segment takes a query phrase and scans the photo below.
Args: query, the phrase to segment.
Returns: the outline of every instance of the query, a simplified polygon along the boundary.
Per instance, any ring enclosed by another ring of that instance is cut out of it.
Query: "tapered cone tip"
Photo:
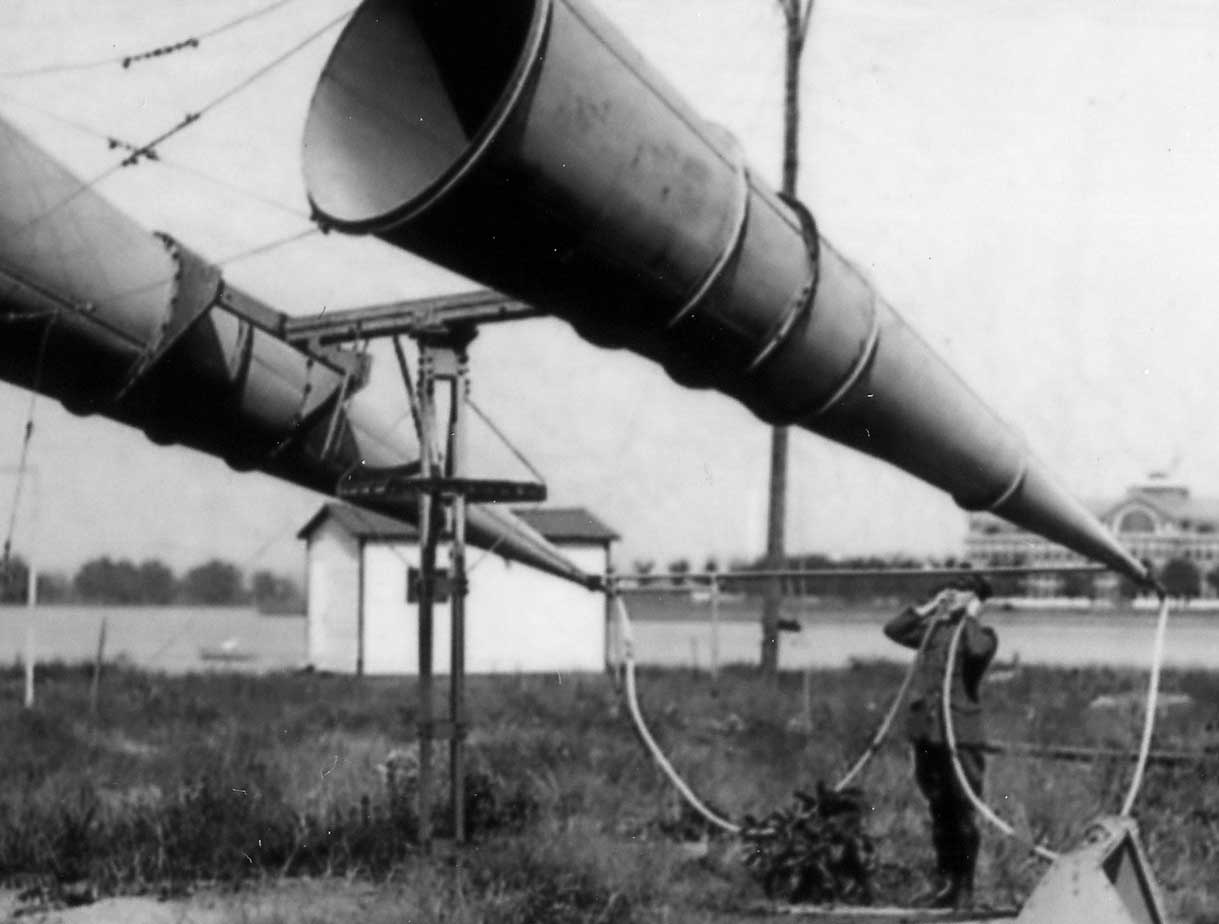
[[[574,564],[543,536],[510,511],[492,506],[470,506],[467,511],[467,528],[472,542],[506,558],[516,560],[545,572],[588,587],[594,587],[600,577],[588,574]]]
[[[853,385],[832,408],[804,422],[812,430],[894,464],[949,492],[962,508],[973,511],[986,510],[1108,566],[1138,582],[1148,583],[1147,571],[1084,506],[1054,480],[1042,464],[1032,457],[1024,441],[975,394],[886,303],[876,300],[877,333],[875,350]],[[846,302],[828,301],[817,304],[827,310],[845,310]],[[829,261],[824,268],[833,274],[843,270]],[[809,344],[808,355],[817,355],[818,344]]]
[[[1084,506],[1064,489],[1037,460],[1031,458],[1018,488],[1005,500],[994,508],[993,512],[1022,527],[1046,537],[1091,558],[1102,562],[1118,572],[1141,584],[1149,584],[1150,576],[1146,568],[1126,550],[1115,539]]]

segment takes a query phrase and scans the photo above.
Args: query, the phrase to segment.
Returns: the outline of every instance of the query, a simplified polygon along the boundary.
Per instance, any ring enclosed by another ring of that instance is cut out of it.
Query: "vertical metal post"
[[[465,607],[467,588],[465,556],[466,522],[466,496],[458,490],[452,497],[453,524],[450,551],[451,556],[450,635],[450,785],[454,839],[458,845],[465,843],[466,827],[464,798],[465,756]],[[446,461],[446,477],[455,479],[461,477],[464,464],[466,405],[469,376],[467,352],[463,344],[456,352],[457,368],[451,386],[449,449]]]
[[[614,614],[613,607],[613,595],[612,590],[615,585],[615,570],[607,550],[607,556],[605,578],[605,594],[603,643],[604,647],[603,651],[605,671],[612,677],[616,677],[616,667],[620,660],[613,625]]]
[[[811,731],[813,727],[812,688],[812,672],[813,668],[811,664],[806,664],[803,671],[802,680],[802,723],[805,730]]]
[[[779,0],[785,19],[784,124],[784,145],[782,191],[789,196],[796,196],[799,159],[799,83],[801,59],[814,0]],[[770,482],[768,510],[767,567],[773,570],[786,567],[786,544],[785,539],[789,433],[785,426],[772,427],[769,467]],[[760,660],[763,673],[778,677],[780,634],[779,629],[783,592],[780,579],[774,578],[765,584],[762,618],[762,636]]]
[[[711,636],[710,643],[710,676],[713,684],[718,683],[720,642],[720,592],[719,579],[717,573],[712,573],[710,577]]]
[[[366,570],[365,557],[368,548],[364,539],[359,539],[357,546],[357,638],[356,663],[356,676],[362,678],[365,672],[366,632],[365,610],[366,606],[365,595]]]
[[[95,718],[99,712],[100,689],[100,682],[104,658],[107,630],[107,619],[103,617],[100,624],[98,640],[90,688],[90,715]]]
[[[418,608],[418,711],[419,787],[417,802],[420,844],[426,848],[431,844],[432,743],[434,734],[433,672],[432,655],[435,576],[437,533],[434,517],[434,497],[426,490],[419,493],[420,568],[417,592]],[[435,409],[435,386],[433,358],[425,348],[420,357],[419,405],[422,443],[420,454],[420,474],[425,478],[432,476],[431,454]]]
[[[35,702],[35,681],[36,639],[34,622],[27,624],[25,642],[24,671],[24,687],[23,704],[26,709],[34,708]]]

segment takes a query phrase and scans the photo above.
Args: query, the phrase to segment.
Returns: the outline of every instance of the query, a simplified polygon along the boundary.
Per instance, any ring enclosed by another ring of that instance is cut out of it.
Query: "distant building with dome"
[[[1219,498],[1194,497],[1186,485],[1170,481],[1165,475],[1155,473],[1142,483],[1130,486],[1123,497],[1085,502],[1090,509],[1135,557],[1149,561],[1158,572],[1173,558],[1193,562],[1202,577],[1202,596],[1216,595],[1204,576],[1219,567]],[[978,567],[1013,565],[1047,566],[1080,565],[1088,563],[1081,555],[1013,525],[989,512],[969,515],[965,558]],[[1065,582],[1061,577],[1047,575],[1030,578],[1027,590],[1031,595],[1048,596],[1060,592]],[[1096,581],[1096,593],[1105,594],[1116,589],[1116,577],[1106,576]]]

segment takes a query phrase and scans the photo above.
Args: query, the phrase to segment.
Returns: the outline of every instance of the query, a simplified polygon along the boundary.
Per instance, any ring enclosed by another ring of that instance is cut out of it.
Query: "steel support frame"
[[[466,513],[469,502],[544,501],[545,485],[465,477],[467,406],[470,375],[468,349],[481,324],[527,319],[542,312],[486,290],[369,307],[304,318],[280,318],[276,333],[289,341],[323,352],[337,344],[386,338],[392,341],[420,443],[419,477],[384,471],[370,483],[339,494],[348,497],[371,494],[414,496],[418,502],[420,559],[417,593],[419,788],[417,798],[420,844],[427,849],[432,845],[432,790],[435,774],[433,745],[437,739],[449,740],[449,776],[454,842],[461,846],[467,839],[464,794],[467,730],[465,658],[465,611],[468,588],[466,561]],[[449,604],[450,608],[450,682],[448,720],[437,719],[433,649],[438,580],[437,557],[447,522],[450,544]],[[448,388],[448,427],[445,453],[438,452],[438,388]],[[399,337],[412,336],[419,348],[418,384],[414,383]]]
[[[430,479],[441,476],[418,494],[420,533],[420,576],[418,592],[418,723],[419,779],[418,806],[420,843],[426,848],[432,844],[431,789],[434,775],[432,746],[438,735],[434,686],[433,649],[438,547],[446,518],[450,525],[450,679],[448,720],[443,726],[449,741],[449,783],[454,843],[460,845],[467,841],[464,796],[466,720],[465,685],[465,607],[468,585],[466,574],[466,516],[467,500],[461,487],[466,453],[466,402],[469,386],[468,345],[476,333],[471,326],[419,337],[420,361],[417,395],[421,446],[421,478]],[[432,451],[437,436],[437,385],[449,389],[448,440],[439,473]]]

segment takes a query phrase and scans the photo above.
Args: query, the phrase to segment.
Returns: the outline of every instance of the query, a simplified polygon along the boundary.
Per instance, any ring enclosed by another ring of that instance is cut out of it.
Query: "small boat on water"
[[[199,649],[199,656],[201,660],[206,661],[233,663],[249,662],[255,660],[257,656],[254,652],[242,648],[238,639],[234,637],[225,640],[219,646],[204,646]]]

